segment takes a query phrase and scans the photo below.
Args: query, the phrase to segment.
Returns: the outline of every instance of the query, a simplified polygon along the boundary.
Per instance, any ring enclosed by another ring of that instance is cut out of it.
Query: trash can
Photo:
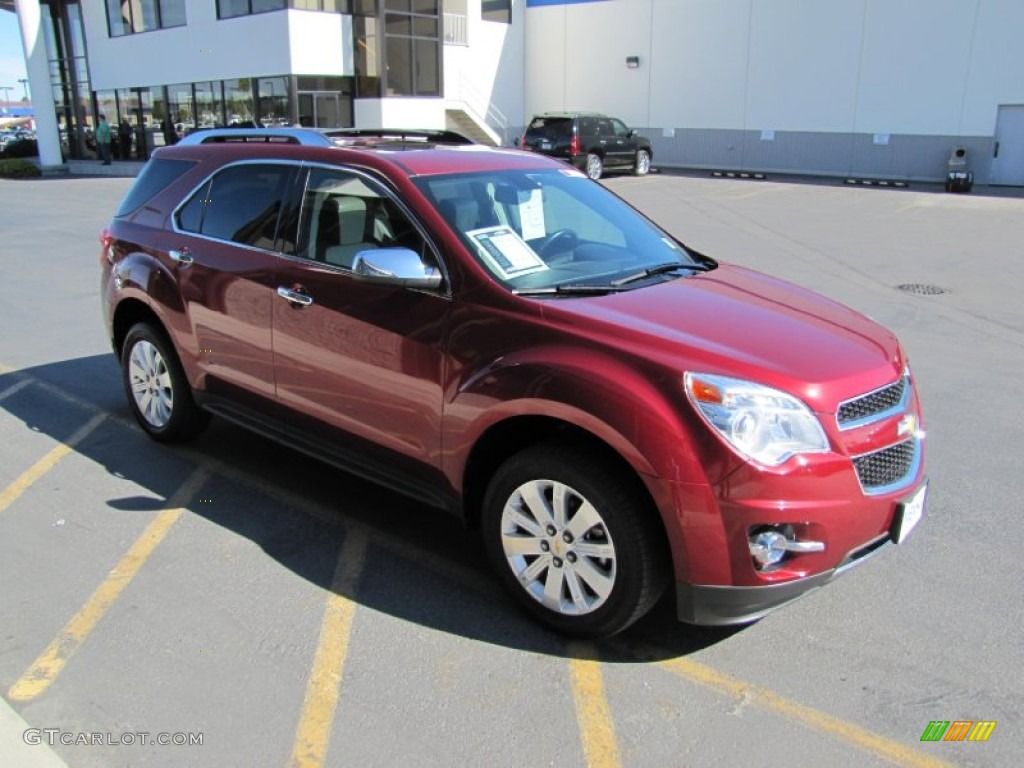
[[[954,147],[948,159],[945,186],[946,192],[963,193],[969,193],[973,186],[973,172],[969,170],[967,158],[967,149],[963,147]]]

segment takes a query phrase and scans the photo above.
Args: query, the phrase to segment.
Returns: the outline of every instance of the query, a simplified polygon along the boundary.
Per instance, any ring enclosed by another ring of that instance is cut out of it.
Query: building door
[[[1007,106],[999,105],[996,132],[996,153],[992,163],[991,185],[1024,186],[1024,105]]]
[[[343,120],[339,94],[335,92],[298,92],[299,122],[304,127],[331,128],[351,125],[350,121]]]

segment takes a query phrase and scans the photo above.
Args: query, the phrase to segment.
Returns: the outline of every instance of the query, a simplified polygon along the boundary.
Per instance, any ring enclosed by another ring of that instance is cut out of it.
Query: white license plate
[[[550,141],[541,141],[540,145],[542,150],[549,150],[553,147]]]
[[[912,497],[901,504],[893,536],[894,541],[898,544],[902,543],[921,519],[924,513],[927,488],[926,484],[916,491]]]

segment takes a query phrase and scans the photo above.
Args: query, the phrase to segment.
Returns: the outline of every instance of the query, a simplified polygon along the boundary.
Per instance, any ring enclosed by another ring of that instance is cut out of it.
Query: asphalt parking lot
[[[132,422],[100,320],[96,237],[131,180],[72,178],[0,183],[0,695],[0,766],[449,766],[1020,765],[1024,600],[1015,575],[1024,530],[1018,480],[1024,442],[1024,309],[1019,294],[1024,281],[1024,198],[988,195],[948,196],[929,188],[900,190],[661,174],[609,179],[606,184],[701,252],[782,276],[848,304],[895,330],[908,351],[923,399],[931,491],[926,517],[906,542],[752,626],[724,631],[675,624],[668,602],[621,636],[597,643],[566,642],[523,616],[489,573],[475,535],[429,509],[218,421],[193,445],[170,448],[152,443]],[[921,742],[930,721],[995,721],[987,742]]]

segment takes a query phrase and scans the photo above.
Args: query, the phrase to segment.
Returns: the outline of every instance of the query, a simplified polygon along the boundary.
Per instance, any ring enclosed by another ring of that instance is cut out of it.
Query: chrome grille
[[[903,401],[908,379],[904,377],[893,384],[859,397],[846,401],[840,405],[837,414],[837,421],[840,428],[870,419],[875,416],[899,408]]]
[[[860,482],[865,491],[869,492],[895,484],[907,477],[914,465],[917,451],[916,439],[912,438],[905,441],[881,450],[856,457],[853,461]]]

